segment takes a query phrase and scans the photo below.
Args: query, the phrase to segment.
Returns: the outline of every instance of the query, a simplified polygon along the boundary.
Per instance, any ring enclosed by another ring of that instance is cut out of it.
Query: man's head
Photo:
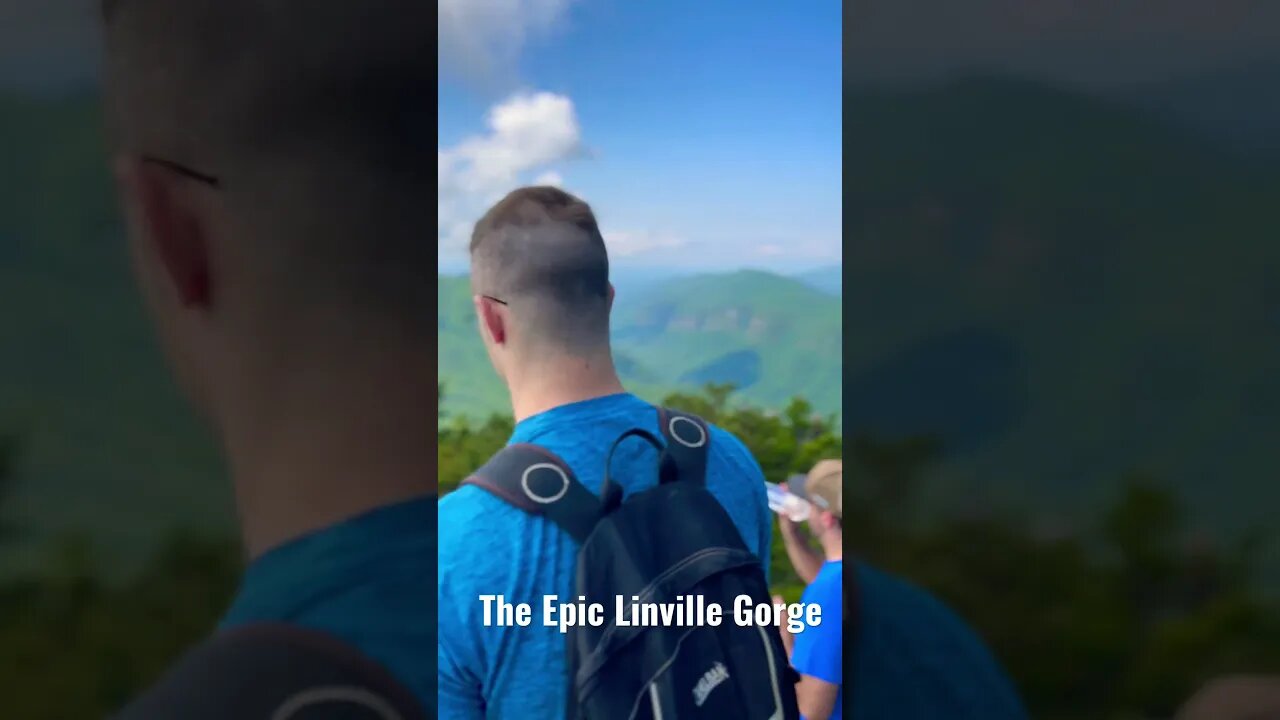
[[[490,209],[476,224],[470,245],[472,290],[481,333],[497,372],[510,383],[512,366],[533,357],[592,357],[609,349],[609,314],[614,293],[609,282],[607,251],[594,215],[586,202],[553,187],[525,187],[512,192]]]
[[[808,474],[795,476],[788,480],[788,490],[808,501],[812,508],[809,517],[809,523],[815,537],[822,538],[831,535],[837,538],[841,536],[843,481],[842,461],[838,459],[825,459],[817,463]]]
[[[432,326],[423,314],[433,305],[432,249],[424,236],[429,225],[430,152],[435,60],[427,6],[412,0],[311,1],[295,0],[105,0],[105,105],[114,166],[129,230],[129,245],[140,284],[180,381],[205,412],[243,378],[305,359],[313,367],[352,350],[409,341],[430,345]]]

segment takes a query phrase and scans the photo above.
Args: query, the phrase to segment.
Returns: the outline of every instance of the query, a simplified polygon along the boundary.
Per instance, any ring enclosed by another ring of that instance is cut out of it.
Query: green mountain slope
[[[760,271],[745,271],[723,275],[705,275],[674,279],[629,301],[620,297],[615,311],[614,334],[617,351],[646,370],[655,381],[667,386],[693,386],[713,382],[731,382],[741,389],[743,398],[757,404],[778,405],[797,395],[811,398],[818,410],[828,414],[840,412],[842,334],[840,299],[821,293],[796,280]]]
[[[440,275],[438,291],[438,358],[439,364],[438,375],[445,388],[444,408],[447,413],[476,417],[509,408],[504,389],[492,368],[478,334],[478,328],[467,277],[448,276]]]
[[[776,406],[797,395],[813,398],[817,409],[828,414],[840,413],[841,309],[839,299],[821,293],[796,280],[764,272],[746,271],[726,274],[683,277],[639,287],[634,296],[618,295],[613,316],[615,359],[625,382],[634,390],[653,397],[678,388],[695,388],[710,382],[731,382],[741,389],[741,400]],[[506,409],[505,395],[486,359],[478,334],[466,278],[441,276],[439,290],[440,379],[446,386],[446,412],[475,416]]]
[[[835,265],[820,268],[805,272],[794,277],[821,291],[837,296],[842,295],[843,277],[843,266]]]

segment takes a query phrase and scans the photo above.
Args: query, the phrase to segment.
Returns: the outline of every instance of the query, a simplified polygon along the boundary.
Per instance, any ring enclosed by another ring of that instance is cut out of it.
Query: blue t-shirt
[[[821,624],[805,629],[794,636],[794,644],[791,657],[791,665],[798,672],[841,687],[837,691],[837,696],[831,718],[841,718],[843,693],[842,682],[842,561],[827,561],[820,569],[818,573],[802,594],[801,602],[805,604],[815,604],[822,609]]]
[[[443,720],[519,720],[564,717],[567,682],[565,637],[556,628],[542,626],[542,596],[557,595],[565,602],[571,601],[577,546],[571,538],[549,521],[529,515],[475,486],[464,486],[442,498],[439,504],[440,547],[439,554],[439,717]],[[534,443],[560,456],[588,489],[598,493],[602,482],[606,454],[616,438],[636,426],[658,435],[657,410],[631,394],[617,394],[562,406],[526,419],[516,426],[511,443]],[[761,468],[741,442],[722,429],[712,428],[706,481],[709,491],[722,503],[750,549],[766,559],[772,534]],[[635,437],[623,443],[614,456],[610,476],[628,495],[656,483],[655,450]],[[484,627],[480,594],[503,594],[507,602],[531,604],[533,622],[527,627]]]
[[[222,628],[254,622],[286,622],[329,633],[353,646],[385,667],[432,712],[436,703],[436,598],[430,573],[436,557],[436,503],[433,495],[376,509],[286,543],[263,554],[247,568],[236,598],[222,620]]]
[[[1028,717],[1010,680],[987,646],[965,622],[933,596],[909,583],[859,562],[851,589],[857,593],[856,607],[845,620],[856,622],[851,672],[853,717],[866,719],[923,720],[942,718],[957,720],[1023,720]]]

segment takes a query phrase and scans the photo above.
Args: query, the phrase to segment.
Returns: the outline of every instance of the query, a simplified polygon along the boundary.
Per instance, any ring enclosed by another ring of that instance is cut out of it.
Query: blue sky
[[[439,95],[440,203],[440,264],[445,271],[465,267],[464,237],[488,203],[517,186],[538,180],[554,182],[586,199],[596,209],[616,266],[679,266],[702,269],[761,267],[788,271],[840,263],[841,223],[841,8],[834,0],[795,3],[598,0],[457,0],[441,2],[441,69]]]

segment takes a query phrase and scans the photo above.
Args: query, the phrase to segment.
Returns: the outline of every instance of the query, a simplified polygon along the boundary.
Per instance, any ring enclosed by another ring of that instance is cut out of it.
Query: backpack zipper
[[[654,681],[649,687],[652,710],[653,720],[662,720],[663,716],[656,681]]]
[[[771,687],[775,705],[775,710],[768,720],[782,720],[784,715],[781,694],[778,680],[779,670],[771,643],[763,625],[756,625],[765,649],[767,661],[771,671],[770,675]]]

